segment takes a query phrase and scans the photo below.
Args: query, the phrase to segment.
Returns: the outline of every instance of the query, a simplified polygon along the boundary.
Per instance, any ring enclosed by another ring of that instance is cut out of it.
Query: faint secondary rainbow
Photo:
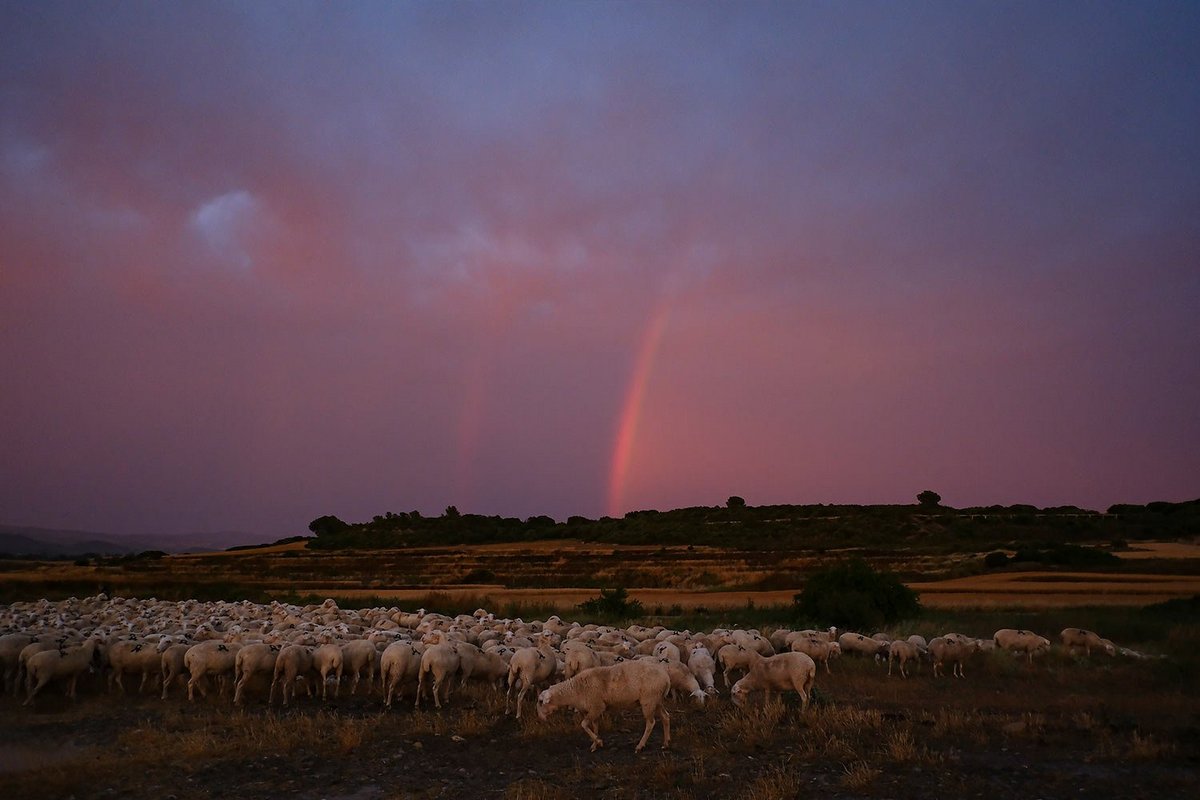
[[[636,440],[647,388],[654,363],[670,312],[670,301],[664,301],[653,313],[641,340],[634,368],[624,401],[612,459],[608,498],[608,515],[616,517],[623,516],[624,493],[634,444]]]

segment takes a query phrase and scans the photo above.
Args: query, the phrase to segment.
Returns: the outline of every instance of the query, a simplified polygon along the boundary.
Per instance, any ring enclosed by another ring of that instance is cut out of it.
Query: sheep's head
[[[695,700],[697,705],[703,706],[707,696],[704,690],[697,688],[690,693],[690,696]]]
[[[745,704],[748,694],[748,690],[745,684],[745,677],[735,683],[731,690],[731,699],[736,705],[741,706]]]
[[[545,689],[538,695],[537,708],[539,719],[545,720],[555,712],[559,706],[555,704],[550,689]]]

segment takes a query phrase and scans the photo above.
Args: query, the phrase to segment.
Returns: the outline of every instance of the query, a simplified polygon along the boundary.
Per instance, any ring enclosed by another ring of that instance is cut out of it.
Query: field
[[[378,694],[322,703],[305,699],[291,710],[268,706],[260,684],[245,709],[234,709],[226,696],[189,705],[185,699],[108,695],[92,675],[73,704],[54,691],[26,709],[12,696],[0,696],[0,792],[19,798],[202,798],[214,796],[356,800],[395,798],[662,798],[921,797],[1173,797],[1190,795],[1200,783],[1200,623],[1193,604],[1142,609],[1147,604],[1200,594],[1193,545],[1138,545],[1114,570],[1096,571],[1017,570],[954,575],[971,561],[967,556],[891,558],[896,570],[910,575],[928,611],[889,632],[930,636],[953,629],[982,637],[1001,627],[1024,627],[1051,636],[1068,625],[1088,627],[1154,659],[1070,656],[1058,649],[1030,665],[1002,654],[979,654],[963,680],[931,677],[928,665],[906,680],[869,661],[846,656],[818,675],[814,704],[802,715],[794,697],[738,709],[724,692],[701,709],[679,698],[672,703],[672,749],[660,752],[660,729],[642,755],[632,753],[642,722],[632,711],[611,715],[604,750],[589,754],[585,735],[568,713],[542,722],[532,713],[518,722],[504,712],[504,696],[485,686],[467,686],[443,710],[412,710],[411,699],[386,711]],[[3,578],[7,592],[115,591],[268,597],[332,596],[457,612],[486,601],[493,610],[580,618],[574,604],[596,594],[589,586],[513,586],[533,574],[512,564],[530,557],[565,583],[590,567],[593,576],[709,573],[709,583],[686,588],[627,584],[659,623],[692,630],[730,624],[767,628],[777,623],[795,587],[754,588],[755,582],[837,557],[828,553],[773,556],[692,548],[622,547],[540,542],[394,553],[312,554],[288,545],[268,549],[85,565],[9,562]],[[486,569],[495,580],[471,583],[387,580],[388,570],[395,576],[456,579]]]

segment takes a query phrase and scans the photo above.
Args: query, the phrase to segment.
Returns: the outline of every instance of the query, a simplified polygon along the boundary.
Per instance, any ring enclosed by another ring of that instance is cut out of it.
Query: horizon
[[[927,485],[956,507],[1022,504],[1105,509],[1117,503],[1184,502],[1200,494],[1200,55],[1200,4],[1162,1],[1131,5],[1116,2],[819,6],[721,3],[319,4],[0,4],[0,371],[11,379],[0,397],[0,438],[5,444],[0,516],[13,526],[179,535],[235,530],[283,538],[325,514],[349,520],[413,508],[434,517],[449,505],[487,516],[619,517],[629,510],[690,507],[740,494],[752,504],[908,504]]]

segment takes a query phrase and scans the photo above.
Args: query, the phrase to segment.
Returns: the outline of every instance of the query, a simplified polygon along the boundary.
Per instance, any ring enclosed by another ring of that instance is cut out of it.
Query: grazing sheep
[[[802,637],[793,639],[790,646],[791,652],[803,652],[819,664],[824,664],[827,674],[831,674],[829,663],[831,658],[840,656],[841,650],[839,642]]]
[[[320,676],[322,701],[327,701],[327,693],[329,678],[331,674],[335,679],[335,698],[340,697],[340,689],[344,666],[344,656],[343,649],[336,644],[328,643],[316,648],[313,653],[313,669]]]
[[[794,690],[801,696],[801,711],[807,710],[816,673],[816,666],[812,658],[803,653],[791,652],[768,657],[759,657],[752,663],[748,674],[734,685],[730,694],[736,704],[743,705],[750,691],[764,690],[765,700],[769,702],[771,690],[785,691]]]
[[[161,658],[154,643],[139,641],[116,641],[106,649],[105,658],[111,671],[108,677],[109,691],[115,685],[121,694],[125,693],[123,678],[125,673],[140,674],[141,678],[138,689],[139,695],[143,692],[147,683],[152,676],[157,677],[161,674]]]
[[[66,697],[75,700],[78,677],[92,665],[99,643],[92,637],[82,645],[62,650],[56,648],[35,653],[27,660],[26,669],[28,694],[23,705],[31,705],[34,698],[47,684],[56,679],[67,679]]]
[[[448,698],[451,680],[460,667],[461,661],[456,644],[444,643],[430,644],[422,653],[418,675],[418,684],[414,708],[419,708],[426,681],[426,676],[431,676],[433,699],[437,708],[441,708],[442,703],[438,691],[445,687],[444,695]]]
[[[390,708],[394,697],[398,695],[403,698],[403,685],[416,685],[419,677],[422,653],[421,646],[410,642],[396,642],[387,647],[381,657],[381,678],[386,707]]]
[[[933,661],[933,676],[937,678],[945,662],[953,663],[952,672],[953,677],[965,677],[963,670],[963,662],[979,649],[978,640],[972,638],[954,634],[950,634],[930,640],[928,649]]]
[[[288,705],[290,697],[295,696],[295,684],[300,678],[305,681],[306,692],[310,697],[312,693],[307,683],[307,678],[313,667],[313,649],[302,645],[288,645],[279,652],[276,661],[268,701],[273,704],[276,685],[280,686],[284,707]]]
[[[839,635],[838,640],[842,653],[851,653],[864,656],[876,657],[886,652],[887,644],[851,631]]]
[[[233,674],[236,662],[236,655],[242,645],[235,643],[227,643],[219,639],[209,639],[194,645],[185,652],[184,663],[190,677],[187,685],[189,702],[194,702],[194,691],[199,690],[201,697],[207,697],[207,675],[215,675],[218,679],[218,694],[223,693],[226,679]]]
[[[715,681],[716,665],[711,652],[703,643],[698,642],[692,646],[688,652],[687,666],[707,694],[716,694]]]
[[[625,660],[624,656],[601,650],[594,650],[586,645],[567,647],[564,671],[564,677],[569,678],[583,671],[600,666],[610,666]]]
[[[604,744],[599,734],[598,723],[607,709],[634,706],[640,706],[645,722],[643,734],[634,751],[639,752],[644,748],[657,720],[661,720],[663,728],[663,749],[668,748],[670,740],[670,716],[665,707],[665,698],[671,684],[667,669],[662,664],[652,661],[626,661],[607,667],[593,668],[541,692],[538,698],[538,716],[544,721],[559,708],[568,707],[585,713],[581,726],[592,742],[591,751],[599,749]]]
[[[738,644],[729,644],[720,648],[717,654],[717,661],[721,664],[723,672],[723,680],[726,687],[730,687],[730,673],[735,670],[748,671],[755,657],[761,657],[756,650],[750,649]]]
[[[670,684],[669,695],[677,691],[693,698],[698,705],[703,705],[707,695],[701,688],[696,678],[688,668],[679,661],[666,658],[661,658],[657,660],[667,668]]]
[[[907,678],[906,665],[909,661],[915,661],[919,664],[921,650],[913,643],[902,640],[894,640],[888,646],[888,676],[892,674],[893,661],[898,661],[900,665],[900,673],[902,678]]]
[[[997,647],[1015,654],[1026,653],[1029,662],[1031,665],[1034,655],[1049,651],[1051,644],[1048,639],[1026,630],[1010,629],[1001,629],[994,634],[993,639]]]
[[[530,689],[550,680],[557,670],[557,660],[550,648],[538,648],[531,647],[518,649],[510,660],[507,680],[508,686],[506,697],[506,713],[508,713],[511,703],[514,688],[520,687],[516,700],[516,718],[520,719],[524,697]]]
[[[1065,628],[1060,635],[1063,646],[1067,649],[1068,653],[1073,655],[1076,648],[1082,648],[1086,656],[1090,656],[1092,649],[1098,649],[1113,657],[1117,654],[1117,647],[1110,641],[1103,639],[1096,633],[1081,628]]]
[[[353,676],[350,695],[356,694],[361,675],[365,672],[368,678],[367,687],[368,695],[374,682],[379,662],[380,653],[371,642],[364,640],[355,640],[342,645],[344,671]]]
[[[275,664],[281,648],[278,644],[256,643],[242,647],[236,654],[234,672],[235,679],[234,704],[239,705],[243,703],[246,684],[257,675],[265,675],[273,678]]]
[[[168,645],[160,654],[160,669],[162,677],[162,690],[161,699],[166,700],[171,686],[178,680],[185,676],[189,677],[185,661],[186,653],[193,646],[185,643],[177,643]]]

